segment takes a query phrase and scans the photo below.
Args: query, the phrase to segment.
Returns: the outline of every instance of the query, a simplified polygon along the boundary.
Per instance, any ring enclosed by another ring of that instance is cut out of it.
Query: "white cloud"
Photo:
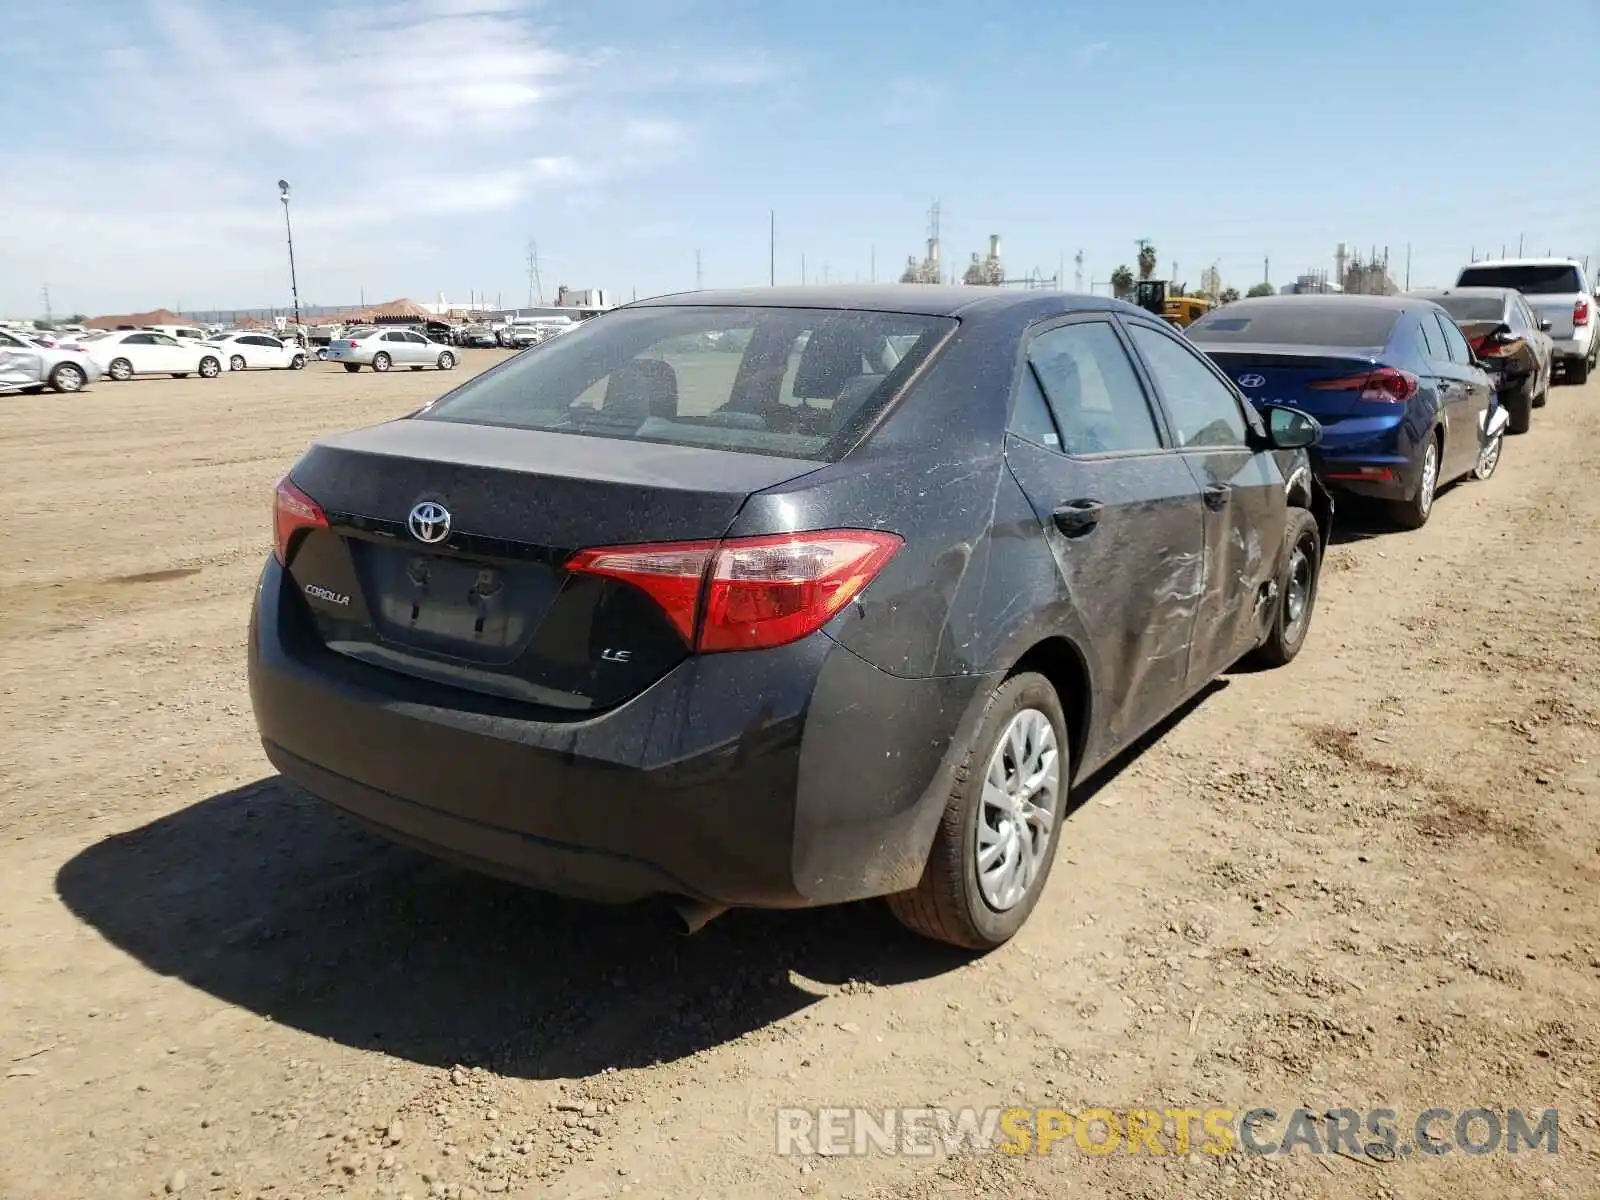
[[[283,253],[275,180],[290,178],[297,245],[307,239],[300,286],[328,301],[369,264],[416,252],[421,242],[395,232],[409,221],[513,211],[537,198],[564,199],[575,189],[656,167],[693,152],[693,127],[660,112],[668,93],[706,87],[748,87],[775,70],[762,55],[692,61],[686,52],[586,51],[554,45],[522,5],[508,0],[332,0],[305,18],[272,18],[225,0],[145,0],[136,8],[112,8],[86,36],[84,70],[53,81],[50,102],[85,116],[86,136],[53,138],[31,157],[29,174],[0,176],[0,225],[29,230],[20,254],[8,254],[9,303],[25,303],[42,279],[98,309],[167,301],[175,293],[248,303],[261,296]],[[339,232],[337,261],[309,250],[317,233]],[[615,87],[615,72],[646,61],[654,65]]]

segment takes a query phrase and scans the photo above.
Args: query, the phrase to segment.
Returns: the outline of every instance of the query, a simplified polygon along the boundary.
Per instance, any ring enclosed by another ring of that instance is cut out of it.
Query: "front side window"
[[[1180,448],[1234,447],[1247,445],[1248,427],[1241,408],[1233,393],[1190,348],[1173,336],[1140,324],[1132,324],[1129,332],[1165,403]]]
[[[666,305],[616,311],[546,342],[539,350],[474,379],[418,414],[418,418],[536,429],[823,460],[839,456],[957,322],[927,315],[832,309]]]
[[[1061,435],[1061,448],[1070,455],[1160,450],[1161,441],[1149,403],[1120,339],[1109,322],[1096,321],[1068,325],[1044,332],[1032,340],[1028,354],[1029,367],[1050,406]]]

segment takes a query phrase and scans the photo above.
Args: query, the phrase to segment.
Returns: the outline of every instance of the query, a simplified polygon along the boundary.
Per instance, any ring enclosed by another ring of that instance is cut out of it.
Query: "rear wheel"
[[[1307,636],[1317,593],[1322,549],[1320,531],[1314,515],[1305,509],[1292,508],[1287,530],[1285,562],[1279,577],[1276,609],[1271,630],[1266,640],[1252,656],[1261,666],[1274,667],[1286,665],[1297,656]]]
[[[387,372],[390,368],[392,364],[392,360],[388,354],[384,352],[378,352],[374,357],[371,365],[374,371],[379,372]]]
[[[1438,483],[1439,469],[1439,441],[1436,435],[1425,442],[1417,471],[1418,481],[1415,494],[1409,499],[1393,502],[1390,507],[1391,514],[1396,524],[1407,529],[1418,529],[1425,525],[1431,513]]]
[[[438,369],[446,371],[453,369],[456,363],[455,357],[451,352],[443,352],[438,356],[437,363]]]
[[[52,371],[48,381],[50,387],[58,393],[73,393],[82,389],[87,381],[85,372],[79,367],[70,363],[61,363]]]
[[[246,370],[246,361],[242,355],[236,354],[230,357],[229,362],[230,370],[238,372]]]
[[[1480,481],[1487,481],[1494,473],[1502,456],[1505,436],[1503,431],[1482,447],[1472,473],[1473,478]]]
[[[108,369],[108,375],[114,380],[121,382],[131,379],[134,372],[130,361],[124,358],[117,358],[110,363]]]
[[[360,369],[360,364],[354,363],[343,363],[344,370],[348,373],[357,373]]]
[[[210,379],[216,378],[221,372],[221,362],[219,358],[207,356],[201,360],[198,365],[199,373],[203,378]]]
[[[1062,704],[1051,683],[1042,675],[1026,671],[1008,678],[994,691],[959,769],[921,879],[916,889],[886,897],[890,910],[902,924],[925,937],[970,949],[987,951],[1008,941],[1026,921],[1046,883],[1056,851],[1060,822],[1065,815],[1071,760]]]

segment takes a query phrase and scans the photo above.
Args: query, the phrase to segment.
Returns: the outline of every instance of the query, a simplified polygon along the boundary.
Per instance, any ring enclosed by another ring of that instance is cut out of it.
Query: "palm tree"
[[[1112,273],[1110,280],[1115,298],[1126,299],[1133,294],[1134,287],[1134,274],[1127,265],[1123,264],[1118,266]]]
[[[1139,251],[1137,260],[1140,280],[1148,280],[1152,278],[1158,264],[1157,251],[1151,242],[1147,239],[1141,238],[1138,242]]]
[[[1235,287],[1227,287],[1221,293],[1219,299],[1220,304],[1228,304],[1240,299],[1240,293]]]

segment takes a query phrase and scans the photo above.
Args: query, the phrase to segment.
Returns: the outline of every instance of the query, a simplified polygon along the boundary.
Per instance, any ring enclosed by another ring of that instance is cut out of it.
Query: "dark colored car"
[[[488,371],[407,418],[315,443],[276,490],[276,547],[261,576],[249,629],[249,688],[267,756],[287,777],[401,842],[551,891],[617,902],[665,895],[691,930],[727,906],[813,906],[887,894],[902,921],[928,936],[975,948],[1000,944],[1026,919],[1050,869],[1070,789],[1247,653],[1281,664],[1299,651],[1311,616],[1332,503],[1309,469],[1317,423],[1283,408],[1262,419],[1203,357],[1161,321],[1118,301],[1030,292],[913,286],[747,290],[651,300],[617,310]]]
[[[1332,486],[1351,495],[1385,501],[1398,525],[1415,529],[1427,522],[1438,487],[1470,473],[1486,479],[1498,464],[1503,436],[1485,438],[1486,415],[1495,400],[1494,386],[1453,318],[1434,302],[1416,297],[1281,295],[1239,301],[1215,310],[1189,326],[1188,335],[1257,404],[1286,405],[1315,417],[1325,429],[1316,457],[1320,475]]]
[[[1554,343],[1549,334],[1551,321],[1536,317],[1524,295],[1512,288],[1465,287],[1412,293],[1442,306],[1459,325],[1477,359],[1490,372],[1501,404],[1507,408],[1512,433],[1526,433],[1531,426],[1531,409],[1546,405],[1553,374]]]

